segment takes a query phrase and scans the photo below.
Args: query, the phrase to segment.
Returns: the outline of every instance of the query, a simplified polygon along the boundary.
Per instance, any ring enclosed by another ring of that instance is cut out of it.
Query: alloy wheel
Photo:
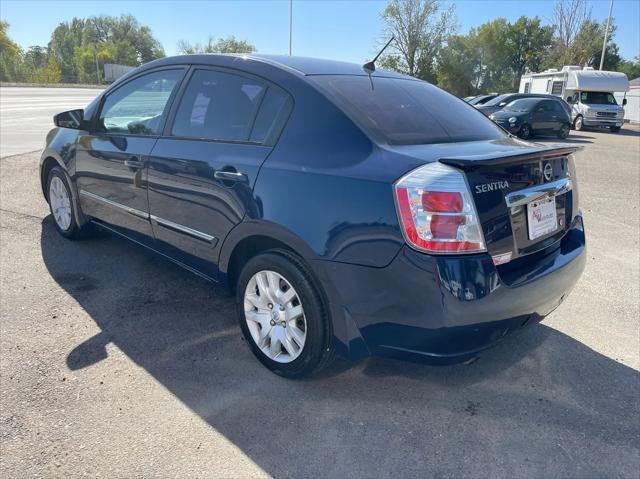
[[[281,275],[273,271],[263,270],[254,274],[248,282],[244,295],[244,309],[245,319],[252,338],[256,345],[269,359],[281,363],[290,363],[300,356],[304,348],[307,335],[307,324],[303,307],[299,296],[291,284]]]
[[[69,192],[61,179],[57,176],[53,176],[49,186],[49,202],[54,219],[58,227],[63,231],[67,231],[71,225],[71,205]]]

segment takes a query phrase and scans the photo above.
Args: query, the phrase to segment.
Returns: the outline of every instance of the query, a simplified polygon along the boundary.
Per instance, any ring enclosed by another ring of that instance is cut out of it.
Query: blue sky
[[[76,16],[132,14],[141,22],[150,27],[169,55],[174,54],[177,42],[182,39],[192,42],[205,42],[210,35],[216,37],[232,35],[250,41],[262,53],[288,53],[289,0],[150,1],[68,1],[2,0],[0,17],[10,23],[9,35],[24,48],[33,45],[46,45],[54,28],[61,22]],[[329,58],[359,62],[374,55],[381,35],[382,25],[380,15],[386,4],[386,0],[293,0],[293,54]],[[554,0],[463,0],[446,3],[455,3],[460,34],[471,28],[500,16],[512,20],[521,15],[539,16],[547,23],[552,15]],[[615,0],[613,13],[618,29],[615,39],[623,57],[630,59],[640,53],[640,0]],[[606,19],[609,0],[595,0],[590,2],[594,19]]]

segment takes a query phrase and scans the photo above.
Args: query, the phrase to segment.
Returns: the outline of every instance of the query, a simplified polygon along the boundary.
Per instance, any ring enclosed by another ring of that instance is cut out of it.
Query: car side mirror
[[[626,106],[627,104],[627,100],[625,97],[622,101],[622,106]]]
[[[506,102],[500,102],[498,106],[503,107],[508,103]]]
[[[84,109],[76,109],[72,110],[63,112],[54,115],[53,120],[55,126],[63,128],[78,129],[83,128],[85,124],[84,117]]]

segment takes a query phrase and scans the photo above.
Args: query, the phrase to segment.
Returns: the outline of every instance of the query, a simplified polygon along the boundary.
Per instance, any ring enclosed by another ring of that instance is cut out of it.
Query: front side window
[[[605,92],[581,92],[580,101],[583,103],[590,104],[618,105],[614,97],[611,93]]]
[[[390,144],[419,144],[487,140],[504,138],[504,132],[475,108],[427,82],[405,79],[342,75],[319,75],[309,77],[325,90],[334,102],[371,136]]]
[[[258,81],[238,75],[209,70],[196,70],[191,77],[188,85],[181,99],[172,128],[172,135],[182,137],[226,141],[248,141],[257,111],[262,101],[266,89],[265,85]]]
[[[125,84],[107,96],[102,107],[98,122],[98,130],[109,133],[118,133],[142,135],[159,135],[168,101],[182,74],[182,70],[175,70],[163,70],[144,75]]]

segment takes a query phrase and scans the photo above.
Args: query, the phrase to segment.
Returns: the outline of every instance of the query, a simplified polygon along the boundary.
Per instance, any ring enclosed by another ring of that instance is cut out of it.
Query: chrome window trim
[[[87,197],[111,207],[127,212],[137,217],[148,220],[150,215],[146,212],[124,205],[108,199],[85,190],[80,189],[79,195]]]
[[[154,215],[150,215],[151,221],[160,226],[163,226],[169,229],[177,230],[201,240],[211,243],[216,239],[214,236],[208,234],[168,220],[158,217]]]
[[[569,178],[563,178],[555,181],[510,193],[505,196],[505,200],[508,207],[512,208],[525,205],[533,201],[547,197],[554,197],[568,192],[572,190],[572,180]]]

